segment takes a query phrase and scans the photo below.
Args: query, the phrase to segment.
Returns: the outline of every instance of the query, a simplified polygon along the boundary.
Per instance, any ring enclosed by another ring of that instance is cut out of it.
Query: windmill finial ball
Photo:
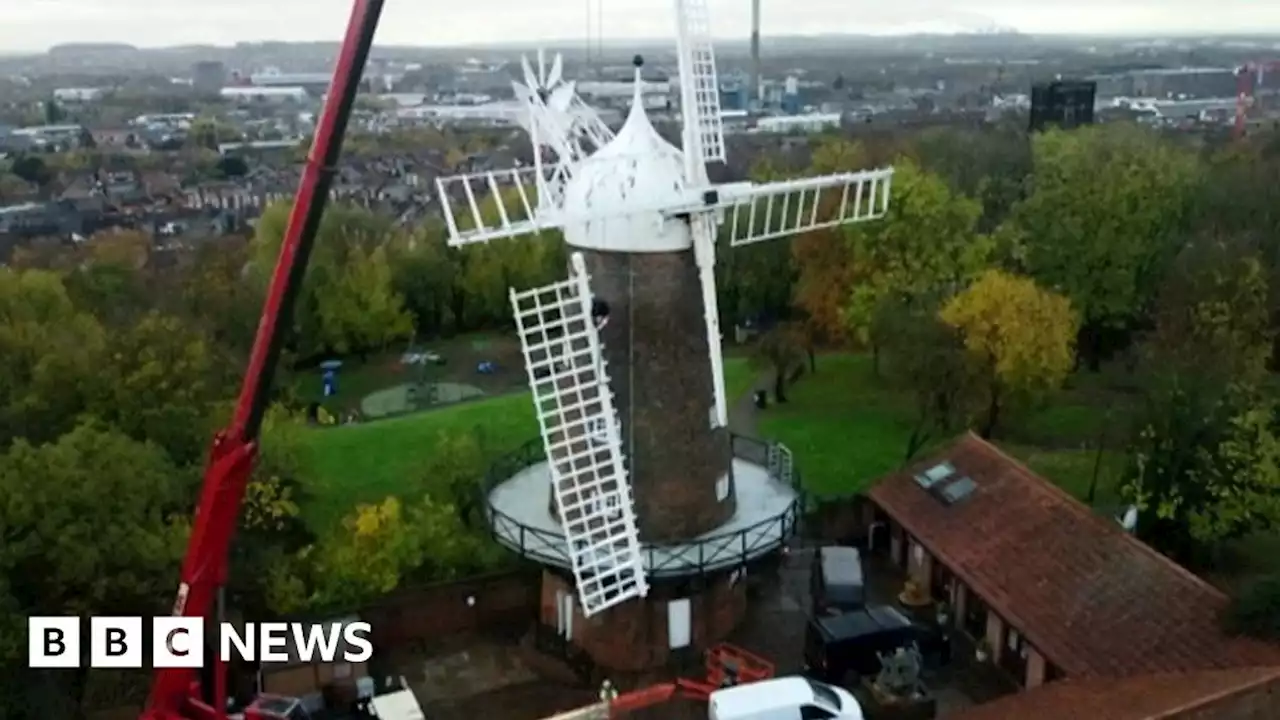
[[[644,63],[643,55],[638,54],[633,57],[633,65],[638,68],[642,67]]]

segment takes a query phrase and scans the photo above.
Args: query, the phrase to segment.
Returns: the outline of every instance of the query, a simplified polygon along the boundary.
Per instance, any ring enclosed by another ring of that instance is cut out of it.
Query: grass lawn
[[[400,491],[406,478],[415,477],[441,434],[483,432],[490,447],[514,449],[537,433],[537,426],[529,396],[522,393],[505,395],[400,417],[349,426],[310,429],[304,436],[306,445],[304,455],[307,466],[311,497],[306,513],[314,528],[324,528],[336,522],[356,504],[376,501]]]
[[[500,451],[511,451],[539,433],[528,393],[514,393],[394,418],[347,426],[309,429],[304,436],[304,456],[311,484],[311,499],[305,511],[313,527],[324,528],[334,524],[356,504],[376,501],[400,491],[406,478],[414,477],[442,434],[483,432],[488,446]],[[743,358],[726,358],[725,365],[727,395],[731,400],[745,394],[751,387],[755,374]],[[366,392],[381,388],[369,380]]]
[[[766,437],[779,440],[792,449],[808,490],[821,497],[844,496],[863,490],[871,481],[902,466],[912,426],[913,412],[910,400],[873,375],[869,356],[854,354],[833,354],[819,357],[817,374],[806,374],[789,392],[789,403],[771,406],[759,416],[760,433]],[[1082,500],[1087,495],[1097,453],[1080,447],[1083,442],[1097,438],[1105,411],[1097,399],[1103,396],[1097,388],[1089,385],[1086,391],[1068,390],[1046,407],[1008,420],[1019,427],[1015,442],[996,441],[1007,451]],[[1114,487],[1123,468],[1123,455],[1113,452],[1102,454],[1096,504],[1104,507],[1114,503]]]
[[[726,403],[730,406],[753,389],[758,372],[752,368],[746,358],[738,357],[725,357],[724,362],[724,375]]]

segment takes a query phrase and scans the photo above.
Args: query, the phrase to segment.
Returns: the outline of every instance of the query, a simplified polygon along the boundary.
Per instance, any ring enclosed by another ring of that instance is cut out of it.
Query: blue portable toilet
[[[338,360],[331,360],[321,363],[323,396],[327,398],[336,395],[338,389],[337,376],[342,363]]]

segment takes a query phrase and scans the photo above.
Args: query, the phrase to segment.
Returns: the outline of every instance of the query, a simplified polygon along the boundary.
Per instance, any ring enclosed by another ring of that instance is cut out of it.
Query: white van
[[[709,700],[708,720],[864,720],[864,715],[856,699],[846,690],[799,676],[790,676],[746,684],[718,690],[712,693]]]

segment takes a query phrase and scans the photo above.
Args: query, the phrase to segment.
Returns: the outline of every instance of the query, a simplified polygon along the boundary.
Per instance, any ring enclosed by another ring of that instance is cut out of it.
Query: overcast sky
[[[1280,2],[1265,0],[763,0],[763,34],[866,33],[968,29],[997,25],[1031,33],[1188,33],[1280,31]],[[144,46],[265,40],[338,40],[349,12],[350,0],[0,0],[0,52],[43,50],[57,43],[117,41]],[[603,2],[602,27],[606,38],[666,37],[672,22],[671,0],[387,0],[377,41],[385,44],[442,45],[585,38],[589,9]],[[710,0],[715,35],[744,37],[749,30],[750,0]]]

